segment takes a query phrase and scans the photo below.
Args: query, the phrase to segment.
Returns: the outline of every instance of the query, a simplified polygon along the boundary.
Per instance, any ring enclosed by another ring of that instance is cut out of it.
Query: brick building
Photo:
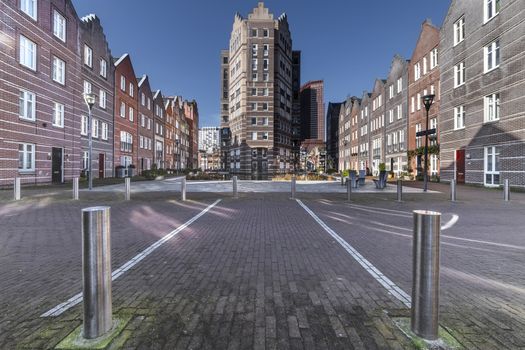
[[[188,127],[189,136],[188,157],[188,168],[198,168],[198,137],[199,135],[198,130],[199,118],[197,102],[195,100],[189,101],[185,100],[183,104],[184,106],[184,113]]]
[[[175,154],[176,150],[175,145],[175,118],[173,108],[174,98],[163,96],[165,107],[164,105],[165,113],[165,140],[164,138],[166,152],[165,153],[165,163],[166,169],[175,169]]]
[[[411,159],[408,170],[415,175],[423,175],[424,160],[423,149],[425,142],[425,137],[416,137],[416,133],[426,129],[426,109],[422,102],[422,97],[428,94],[435,94],[434,102],[429,112],[429,129],[436,129],[437,133],[435,136],[429,137],[429,146],[436,146],[430,147],[429,162],[429,176],[435,176],[439,175],[439,152],[438,144],[439,134],[438,122],[440,107],[440,94],[439,43],[440,37],[439,28],[435,27],[428,19],[422,23],[420,34],[411,58],[408,76],[409,76],[409,116],[408,139],[408,148]]]
[[[379,172],[379,164],[384,163],[385,161],[385,149],[384,145],[385,135],[385,106],[384,101],[386,80],[376,78],[369,102],[369,114],[370,112],[368,123],[368,146],[370,150],[369,155],[369,164],[371,164],[371,171],[373,175],[377,175]],[[364,139],[363,142],[367,142]]]
[[[145,170],[150,170],[153,164],[154,154],[154,127],[153,104],[153,96],[150,85],[148,76],[144,74],[141,78],[137,78],[138,82],[138,93],[139,97],[138,112],[138,117],[139,119],[137,124],[138,142],[138,154],[137,173],[140,174]]]
[[[114,106],[114,67],[111,63],[111,52],[99,19],[96,15],[89,15],[82,18],[80,22],[80,41],[79,45],[82,59],[81,65],[83,93],[96,93],[96,103],[92,109],[92,136],[93,154],[92,166],[94,178],[113,177],[113,128]],[[89,154],[88,133],[89,124],[87,112],[82,110],[80,129],[82,152],[82,171],[87,174]]]
[[[165,116],[164,101],[160,90],[157,90],[153,95],[153,99],[154,129],[154,162],[159,169],[165,169],[165,138],[166,134],[165,125]]]
[[[361,103],[359,113],[358,121],[356,127],[357,127],[359,144],[358,163],[358,168],[354,170],[366,170],[367,173],[369,173],[371,164],[370,159],[371,156],[369,150],[370,150],[369,139],[369,123],[370,115],[369,115],[372,103],[371,97],[371,93],[365,91],[361,99]]]
[[[440,133],[441,178],[447,180],[455,179],[459,182],[473,183],[488,186],[499,186],[508,178],[512,185],[524,187],[525,182],[525,42],[522,37],[525,32],[525,8],[522,0],[494,1],[482,0],[452,1],[440,33],[440,70],[441,92],[440,119],[439,123]]]
[[[138,117],[137,113],[138,107],[138,101],[137,80],[129,54],[125,54],[116,60],[114,57],[115,73],[115,99],[114,128],[115,132],[114,143],[114,164],[115,168],[122,169],[122,173],[117,172],[116,176],[135,174],[134,168],[136,169],[138,162]]]
[[[386,170],[391,171],[398,176],[403,172],[408,171],[407,146],[408,110],[407,106],[408,92],[408,69],[409,65],[407,61],[399,55],[395,55],[392,62],[385,86],[385,140],[383,141],[385,145],[385,156]]]
[[[324,141],[326,140],[325,131],[324,97],[324,83],[321,79],[314,81],[310,81],[301,86],[300,93],[300,103],[301,125],[301,140],[314,139]]]
[[[33,0],[5,0],[0,3],[0,28],[4,39],[0,48],[2,55],[0,62],[0,70],[2,74],[0,81],[0,96],[2,103],[0,131],[0,185],[11,185],[16,177],[21,177],[22,183],[41,183],[48,182],[61,183],[80,174],[81,155],[80,128],[80,114],[86,112],[87,108],[82,99],[81,72],[79,50],[79,20],[70,0],[37,1]]]

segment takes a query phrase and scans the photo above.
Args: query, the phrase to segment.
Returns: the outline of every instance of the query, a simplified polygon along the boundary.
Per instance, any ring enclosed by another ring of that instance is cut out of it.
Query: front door
[[[105,170],[105,154],[101,153],[99,155],[99,177],[100,179],[104,178]]]
[[[52,182],[55,183],[62,183],[63,181],[63,160],[62,156],[63,152],[62,148],[57,148],[53,147],[52,150]]]
[[[456,174],[455,178],[457,183],[465,183],[465,150],[456,150],[456,156],[455,154],[456,162]]]

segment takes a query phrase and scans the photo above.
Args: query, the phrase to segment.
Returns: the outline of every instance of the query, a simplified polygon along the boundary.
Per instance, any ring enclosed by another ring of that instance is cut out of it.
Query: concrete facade
[[[441,179],[452,180],[489,186],[500,186],[507,178],[513,186],[525,186],[525,43],[522,36],[525,31],[525,9],[521,0],[495,1],[463,0],[465,1],[453,1],[441,29],[440,54],[441,101],[439,126],[441,131]],[[457,81],[458,69],[463,63],[465,68],[465,81]],[[457,123],[463,114],[464,123]],[[458,108],[464,112],[458,113]],[[464,175],[459,172],[464,169]]]

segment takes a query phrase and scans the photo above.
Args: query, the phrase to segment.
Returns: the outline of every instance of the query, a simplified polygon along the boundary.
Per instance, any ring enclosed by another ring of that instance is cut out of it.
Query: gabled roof
[[[138,82],[138,86],[141,87],[143,83],[147,80],[148,80],[148,77],[145,73],[140,79],[139,81],[139,78],[137,78]]]
[[[130,54],[126,53],[124,54],[114,63],[115,67],[119,65],[125,58],[129,57],[129,55]]]
[[[156,90],[156,91],[153,96],[154,99],[157,99],[159,96],[162,97],[161,92],[160,90]]]

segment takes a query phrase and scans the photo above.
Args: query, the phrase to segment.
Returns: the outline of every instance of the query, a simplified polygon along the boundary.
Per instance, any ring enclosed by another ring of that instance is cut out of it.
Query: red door
[[[456,150],[456,179],[457,183],[465,183],[465,150]]]
[[[100,179],[104,178],[105,168],[105,155],[102,153],[100,153],[99,156],[99,177]]]

